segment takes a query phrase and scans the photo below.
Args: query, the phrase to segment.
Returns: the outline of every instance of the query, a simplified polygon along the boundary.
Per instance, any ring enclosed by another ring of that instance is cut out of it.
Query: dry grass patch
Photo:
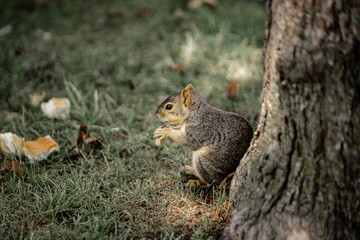
[[[207,199],[190,199],[184,194],[175,194],[168,196],[166,200],[169,206],[168,210],[165,217],[165,221],[174,225],[183,226],[184,228],[191,229],[201,223],[208,221],[214,224],[220,224],[225,223],[229,215],[231,208],[231,204],[229,200],[227,200],[219,206],[215,204],[206,202]]]

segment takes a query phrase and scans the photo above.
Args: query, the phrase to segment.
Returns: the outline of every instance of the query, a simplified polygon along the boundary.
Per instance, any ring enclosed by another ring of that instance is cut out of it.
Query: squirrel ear
[[[192,101],[189,91],[186,89],[185,89],[181,92],[180,96],[182,104],[186,105],[185,106],[185,107],[190,108]]]
[[[195,92],[194,86],[192,84],[188,84],[185,89],[191,92]]]

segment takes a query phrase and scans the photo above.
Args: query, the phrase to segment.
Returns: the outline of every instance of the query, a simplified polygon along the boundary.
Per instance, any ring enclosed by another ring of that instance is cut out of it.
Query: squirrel
[[[155,115],[160,120],[169,124],[171,126],[162,126],[156,129],[153,137],[157,146],[161,146],[168,136],[174,141],[192,151],[192,166],[186,165],[184,169],[186,173],[194,175],[201,180],[189,180],[187,185],[191,187],[204,184],[211,185],[219,185],[227,176],[235,171],[247,149],[253,136],[253,130],[248,120],[244,117],[236,113],[221,110],[205,102],[196,92],[192,84],[188,84],[182,91],[167,98],[158,108]]]

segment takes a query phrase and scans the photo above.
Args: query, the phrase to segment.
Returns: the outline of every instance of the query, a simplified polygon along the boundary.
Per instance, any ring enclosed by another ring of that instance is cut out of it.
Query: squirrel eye
[[[173,106],[174,105],[168,104],[166,106],[166,110],[171,110]]]

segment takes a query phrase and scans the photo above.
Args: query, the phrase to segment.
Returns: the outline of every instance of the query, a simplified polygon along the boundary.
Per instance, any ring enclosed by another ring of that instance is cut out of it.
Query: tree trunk
[[[231,187],[231,198],[234,202],[229,224],[225,230],[224,236],[233,239],[359,239],[360,235],[360,45],[360,1],[321,0],[268,0],[267,5],[267,19],[266,26],[264,84],[263,88],[261,116],[251,145],[238,168]]]

